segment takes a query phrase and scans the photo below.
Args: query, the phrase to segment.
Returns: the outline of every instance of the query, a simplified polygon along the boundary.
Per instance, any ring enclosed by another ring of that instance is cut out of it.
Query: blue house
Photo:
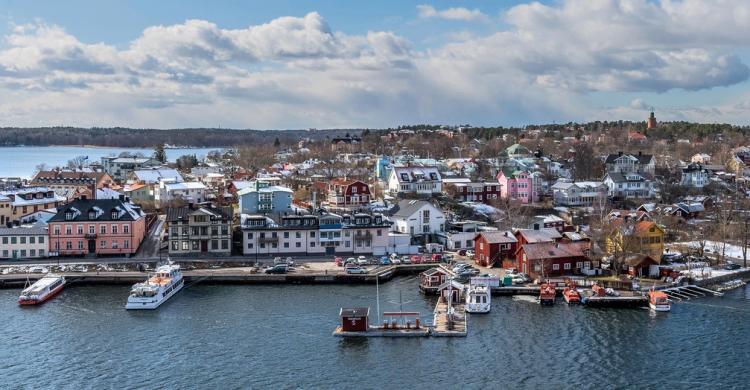
[[[375,165],[375,175],[377,179],[383,181],[388,180],[388,178],[392,169],[392,165],[390,159],[386,156],[381,156],[377,161]]]
[[[286,187],[271,185],[267,182],[257,180],[252,182],[245,188],[238,192],[239,204],[241,213],[249,214],[275,213],[279,214],[293,211],[291,206],[292,200],[292,190]]]

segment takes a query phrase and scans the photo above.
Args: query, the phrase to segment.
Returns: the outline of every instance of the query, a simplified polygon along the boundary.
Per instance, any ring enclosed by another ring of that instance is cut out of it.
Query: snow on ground
[[[491,206],[483,203],[469,202],[462,202],[461,204],[468,207],[472,208],[477,214],[480,214],[488,217],[499,212],[497,208]]]
[[[713,255],[720,256],[723,248],[725,257],[736,262],[740,260],[743,260],[742,247],[737,245],[728,244],[724,247],[722,242],[712,241],[705,241],[705,247],[704,249],[705,253]],[[700,248],[700,243],[697,241],[692,241],[688,242],[678,242],[667,246],[671,247],[688,247],[692,249],[696,249]],[[747,254],[750,258],[750,253]]]
[[[714,277],[718,277],[740,272],[746,270],[745,268],[741,268],[734,270],[730,270],[718,269],[711,267],[695,267],[689,270],[685,270],[681,271],[681,274],[685,275],[688,273],[692,273],[693,278],[698,279],[702,279]]]

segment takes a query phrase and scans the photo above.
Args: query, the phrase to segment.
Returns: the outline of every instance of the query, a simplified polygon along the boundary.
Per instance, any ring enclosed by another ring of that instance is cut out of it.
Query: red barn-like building
[[[371,197],[369,186],[364,182],[356,180],[333,179],[328,186],[328,194],[327,198],[329,206],[337,208],[357,208],[369,204]]]
[[[475,254],[475,262],[479,265],[487,267],[496,264],[501,264],[502,260],[512,258],[516,250],[517,240],[515,236],[509,231],[489,231],[480,233],[474,238]]]
[[[369,308],[340,308],[341,327],[342,331],[351,332],[366,332],[369,327]]]

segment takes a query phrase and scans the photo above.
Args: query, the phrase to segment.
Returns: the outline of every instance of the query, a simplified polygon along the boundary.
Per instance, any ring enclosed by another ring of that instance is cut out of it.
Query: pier
[[[463,337],[467,336],[467,331],[468,325],[467,314],[464,308],[464,304],[455,304],[449,305],[441,298],[436,305],[434,312],[432,335],[436,337]]]

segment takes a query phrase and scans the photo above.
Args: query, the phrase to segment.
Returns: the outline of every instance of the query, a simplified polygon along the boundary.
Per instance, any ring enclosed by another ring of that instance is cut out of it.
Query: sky
[[[499,126],[603,120],[644,120],[652,108],[658,119],[750,125],[750,2],[743,0],[560,0],[536,2],[516,1],[335,1],[331,0],[219,1],[40,1],[0,0],[0,126],[146,127],[151,128],[207,127],[268,129],[309,128],[376,128],[423,123],[454,125]]]

